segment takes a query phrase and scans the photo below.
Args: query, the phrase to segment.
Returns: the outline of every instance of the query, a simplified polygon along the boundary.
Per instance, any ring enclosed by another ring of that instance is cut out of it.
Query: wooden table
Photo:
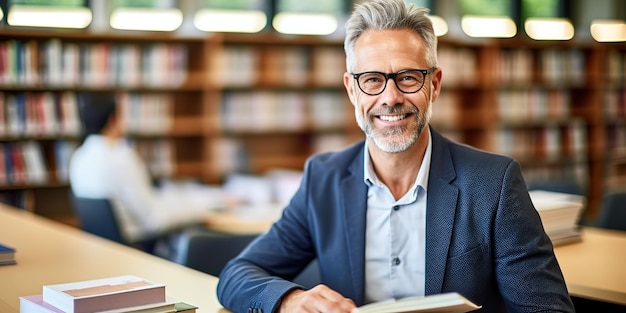
[[[0,205],[0,242],[16,248],[16,265],[0,266],[0,313],[19,313],[19,296],[40,294],[44,285],[87,280],[129,274],[166,284],[166,295],[199,307],[197,312],[206,313],[214,313],[222,310],[217,300],[215,292],[218,279],[209,275],[157,257],[83,232],[78,229],[38,216],[29,212]]]
[[[582,241],[555,247],[555,252],[565,278],[569,292],[572,296],[624,305],[626,305],[626,232],[589,227],[585,227],[582,231]]]

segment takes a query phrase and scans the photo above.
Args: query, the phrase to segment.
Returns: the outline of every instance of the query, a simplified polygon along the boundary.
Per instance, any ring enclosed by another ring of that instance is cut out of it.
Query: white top
[[[366,231],[365,290],[366,303],[381,301],[389,299],[399,299],[414,296],[425,296],[425,228],[427,188],[431,158],[432,145],[430,137],[414,186],[396,202],[387,186],[378,179],[374,171],[367,148],[364,155],[364,178],[368,188]]]
[[[113,140],[97,135],[89,135],[85,141],[73,154],[70,160],[69,171],[70,184],[73,192],[76,196],[88,198],[107,198],[111,200],[121,225],[121,230],[128,240],[132,242],[153,235],[157,235],[185,225],[202,222],[210,206],[209,201],[205,204],[201,201],[197,201],[197,197],[187,197],[183,194],[176,195],[171,192],[161,192],[153,187],[151,179],[146,166],[133,148],[124,140]]]

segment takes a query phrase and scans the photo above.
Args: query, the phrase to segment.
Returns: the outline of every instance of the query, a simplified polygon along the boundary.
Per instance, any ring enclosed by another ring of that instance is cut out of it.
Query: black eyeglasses
[[[396,73],[387,73],[372,71],[352,74],[358,85],[361,91],[368,95],[372,96],[381,94],[385,90],[387,83],[390,78],[393,79],[397,87],[401,92],[409,94],[418,92],[425,85],[426,76],[434,71],[437,67],[434,67],[427,70],[419,69],[413,69],[403,70]]]

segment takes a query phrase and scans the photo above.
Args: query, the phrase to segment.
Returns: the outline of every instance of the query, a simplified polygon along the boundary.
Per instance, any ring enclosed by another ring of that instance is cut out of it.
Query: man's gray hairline
[[[418,7],[413,4],[406,5],[402,0],[395,2],[396,8],[401,10],[380,10],[380,5],[390,4],[389,0],[384,1],[373,1],[357,4],[351,16],[346,22],[346,37],[344,41],[344,49],[346,57],[346,69],[350,74],[355,70],[356,62],[354,59],[354,48],[359,37],[368,30],[409,30],[420,36],[426,47],[427,52],[426,59],[429,67],[438,67],[437,54],[438,39],[434,33],[432,23],[428,18],[429,9],[424,7]],[[389,11],[393,11],[402,18],[398,20],[389,19]],[[416,20],[420,22],[415,23]]]

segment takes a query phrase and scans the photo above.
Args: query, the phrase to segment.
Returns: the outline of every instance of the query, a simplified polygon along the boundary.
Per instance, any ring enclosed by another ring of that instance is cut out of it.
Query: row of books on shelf
[[[441,46],[438,49],[438,61],[439,65],[443,70],[443,78],[446,86],[454,86],[477,85],[481,78],[479,70],[477,52],[470,48],[456,48]]]
[[[496,134],[496,141],[494,147],[494,152],[509,155],[522,160],[555,161],[561,160],[582,161],[587,159],[587,144],[588,137],[585,123],[577,119],[569,121],[565,125],[555,124],[542,125],[540,128],[529,129],[501,128]]]
[[[167,296],[165,284],[148,280],[132,275],[124,275],[97,279],[42,286],[42,294],[26,295],[20,297],[20,313],[136,313],[195,313],[198,307]]]
[[[118,109],[121,115],[122,123],[124,130],[130,134],[164,134],[169,131],[173,123],[173,116],[174,100],[171,94],[157,93],[120,93],[118,97]]]
[[[215,166],[221,175],[227,175],[231,173],[242,172],[249,172],[252,167],[251,163],[255,152],[252,148],[247,146],[244,140],[234,137],[224,137],[213,142],[213,154],[212,159],[216,162]],[[352,144],[361,139],[360,137],[354,137],[350,136],[345,133],[329,133],[325,134],[318,134],[312,137],[310,141],[310,151],[302,151],[303,154],[312,154],[335,151],[347,147]],[[304,161],[297,168],[283,164],[282,166],[298,170],[302,170],[304,166]],[[264,154],[273,154],[271,150]],[[274,152],[280,155],[280,152]]]
[[[171,87],[179,86],[185,82],[187,74],[187,49],[185,45],[173,43],[154,43],[142,45],[135,43],[116,43],[102,42],[80,43],[53,38],[45,41],[29,40],[8,40],[0,41],[0,85],[90,86],[138,86]]]
[[[538,50],[526,49],[505,49],[498,51],[494,58],[490,59],[493,64],[479,66],[479,51],[468,47],[451,47],[441,46],[438,50],[439,65],[444,69],[445,83],[451,86],[477,85],[484,75],[488,75],[501,85],[520,84],[532,84],[536,78],[551,85],[579,85],[585,82],[585,55],[582,49],[542,49]],[[539,76],[535,76],[536,63],[539,67]]]
[[[606,67],[605,76],[609,84],[626,84],[626,50],[608,49],[606,56]]]
[[[45,184],[54,181],[62,183],[68,182],[69,176],[69,161],[73,152],[78,148],[78,141],[64,140],[53,141],[50,145],[36,141],[28,140],[29,141],[6,142],[0,142],[0,186],[13,186]],[[156,177],[169,177],[174,173],[175,153],[173,144],[170,140],[162,139],[154,140],[130,140],[129,144],[138,152],[146,164],[150,173]],[[49,176],[54,174],[54,178]],[[55,170],[51,173],[51,169]]]
[[[322,91],[310,93],[289,92],[251,91],[249,92],[229,92],[224,95],[222,105],[222,125],[224,130],[231,131],[299,130],[309,127],[317,129],[344,127],[347,120],[348,108],[344,93],[338,92],[326,92]]]
[[[43,152],[39,143],[32,141],[0,143],[0,185],[6,185],[11,184],[15,185],[38,184],[45,184],[48,180],[48,169]]]
[[[618,124],[614,124],[606,129],[607,134],[606,139],[607,137],[607,149],[610,151],[615,150],[622,149],[626,148],[626,120]]]
[[[570,117],[571,96],[569,92],[565,90],[547,90],[540,88],[534,88],[529,90],[501,90],[498,94],[498,109],[499,121],[507,123],[525,122],[529,121],[565,120]]]
[[[78,111],[76,94],[71,92],[63,92],[59,93],[49,92],[24,92],[14,93],[0,92],[0,137],[13,137],[30,136],[53,135],[78,135],[81,131],[81,126],[78,116]]]
[[[585,59],[585,51],[581,49],[543,49],[536,50],[520,48],[518,49],[507,49],[499,51],[496,60],[496,65],[494,68],[494,78],[499,82],[505,84],[521,83],[528,84],[532,84],[535,78],[539,79],[543,82],[552,85],[571,85],[575,86],[583,84],[586,80],[585,75],[586,64]],[[535,76],[536,65],[539,65],[539,77]]]
[[[604,110],[606,118],[611,120],[618,119],[626,120],[626,85],[620,90],[607,91],[603,93],[604,99],[603,100],[604,106]]]
[[[571,118],[571,96],[569,92],[562,90],[547,90],[538,88],[534,88],[529,90],[501,90],[498,94],[496,113],[497,120],[501,123],[510,125],[534,123],[544,123],[548,121],[556,121],[565,122]],[[475,106],[468,107],[464,105],[465,98],[462,94],[446,91],[442,91],[433,107],[433,114],[432,119],[436,124],[444,126],[453,127],[461,121],[472,121],[467,117],[475,114],[474,118],[482,119],[485,112],[493,112],[494,110],[489,109],[485,111]],[[470,108],[476,108],[474,111]]]
[[[228,87],[247,86],[253,86],[258,84],[275,85],[300,86],[312,85],[319,86],[341,86],[343,74],[345,70],[345,57],[341,47],[318,46],[309,48],[303,46],[283,47],[272,46],[262,47],[237,45],[224,47],[212,61],[212,69],[213,81]]]
[[[176,161],[176,154],[174,145],[171,140],[163,139],[157,139],[153,140],[131,140],[129,141],[131,145],[138,153],[148,168],[149,173],[154,177],[170,177],[174,171],[174,165]]]
[[[20,92],[16,93],[0,92],[0,137],[6,137],[10,138],[21,137],[53,136],[79,136],[82,132],[82,127],[78,113],[77,92],[49,92]],[[129,93],[125,92],[119,94],[118,101],[119,110],[121,114],[125,131],[131,134],[163,134],[169,131],[173,122],[173,99],[171,95],[160,93]]]

